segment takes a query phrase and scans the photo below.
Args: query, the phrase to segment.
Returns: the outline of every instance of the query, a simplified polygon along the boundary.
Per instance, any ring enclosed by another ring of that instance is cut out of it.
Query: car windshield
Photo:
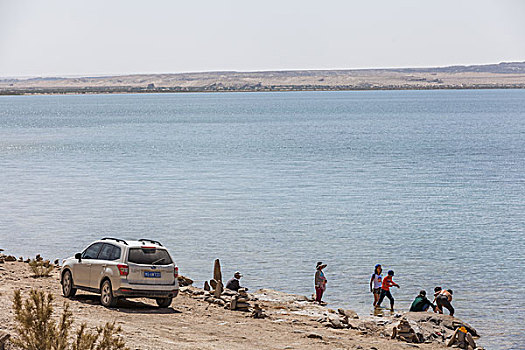
[[[149,248],[130,248],[129,253],[128,261],[131,263],[150,265],[165,265],[173,263],[168,253],[165,249],[160,249],[153,247],[152,248],[148,247]]]

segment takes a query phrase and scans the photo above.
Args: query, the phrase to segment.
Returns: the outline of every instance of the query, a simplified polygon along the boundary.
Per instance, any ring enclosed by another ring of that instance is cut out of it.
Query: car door
[[[81,256],[81,261],[76,263],[73,268],[73,279],[76,286],[91,288],[90,282],[91,268],[94,262],[96,263],[98,255],[100,251],[103,244],[101,243],[94,243],[84,250]]]
[[[105,273],[106,268],[110,265],[115,265],[115,260],[120,257],[120,248],[108,243],[104,243],[100,251],[96,262],[92,264],[90,272],[90,284],[91,288],[100,288],[100,282]]]

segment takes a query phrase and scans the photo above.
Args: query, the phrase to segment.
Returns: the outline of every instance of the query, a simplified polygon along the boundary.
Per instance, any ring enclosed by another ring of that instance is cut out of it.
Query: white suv
[[[170,306],[173,298],[177,296],[179,290],[178,279],[178,268],[174,263],[169,253],[160,242],[147,239],[131,240],[125,240],[113,238],[102,238],[88,246],[82,253],[78,253],[73,257],[63,260],[61,275],[62,292],[65,297],[73,297],[78,289],[100,294],[101,304],[106,307],[114,307],[120,298],[142,297],[155,299],[159,307],[165,308]]]

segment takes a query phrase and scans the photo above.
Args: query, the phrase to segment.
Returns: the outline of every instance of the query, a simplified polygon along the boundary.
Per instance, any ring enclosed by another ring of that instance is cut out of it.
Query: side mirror
[[[81,262],[81,253],[76,253],[74,257],[79,261],[77,262]]]

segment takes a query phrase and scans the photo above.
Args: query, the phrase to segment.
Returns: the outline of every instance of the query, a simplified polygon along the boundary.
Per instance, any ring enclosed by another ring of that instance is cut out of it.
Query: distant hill
[[[114,93],[165,92],[204,92],[249,91],[362,90],[427,89],[456,89],[525,88],[525,62],[504,62],[497,64],[419,68],[365,69],[333,70],[306,70],[239,72],[234,71],[166,74],[140,74],[116,76],[67,78],[59,77],[38,77],[27,79],[0,79],[0,94],[52,94],[75,93]]]
[[[454,73],[477,72],[484,72],[489,73],[502,74],[525,73],[525,62],[504,62],[497,64],[478,65],[462,66],[453,66],[433,68],[412,68],[393,70],[401,72],[439,72]]]

